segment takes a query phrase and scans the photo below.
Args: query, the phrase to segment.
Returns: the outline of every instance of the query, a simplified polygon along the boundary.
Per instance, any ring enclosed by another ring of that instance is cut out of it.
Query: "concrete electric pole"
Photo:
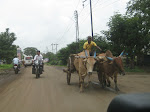
[[[52,44],[52,54],[53,52],[53,46],[54,44],[52,42],[51,46]]]
[[[57,45],[59,44],[53,44],[56,45],[56,54],[57,52]]]
[[[74,12],[75,19],[76,29],[76,53],[79,48],[79,31],[78,18],[78,13],[76,9]]]

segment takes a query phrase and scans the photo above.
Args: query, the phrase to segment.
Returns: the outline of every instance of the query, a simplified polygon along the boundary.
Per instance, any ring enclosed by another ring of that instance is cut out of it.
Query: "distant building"
[[[17,55],[19,59],[20,60],[21,60],[21,56],[22,58],[21,53],[21,48],[17,48]]]

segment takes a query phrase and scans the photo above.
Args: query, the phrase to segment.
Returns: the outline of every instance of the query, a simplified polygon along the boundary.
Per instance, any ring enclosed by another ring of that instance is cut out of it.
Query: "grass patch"
[[[0,69],[9,69],[13,67],[13,65],[11,64],[2,64],[4,65],[0,65]]]
[[[145,72],[145,70],[136,66],[135,67],[134,69],[126,68],[125,66],[125,72]]]

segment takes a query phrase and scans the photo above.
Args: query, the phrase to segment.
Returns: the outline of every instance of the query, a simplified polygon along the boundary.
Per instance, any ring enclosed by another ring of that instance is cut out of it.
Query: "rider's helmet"
[[[40,52],[40,50],[37,50],[37,52]]]

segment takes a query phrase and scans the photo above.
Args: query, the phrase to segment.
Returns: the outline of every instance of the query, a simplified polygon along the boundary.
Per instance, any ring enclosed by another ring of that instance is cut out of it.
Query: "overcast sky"
[[[83,9],[82,2],[84,0],[0,0],[0,32],[4,32],[6,28],[10,28],[10,32],[14,32],[16,34],[17,40],[13,43],[17,45],[18,45],[23,49],[27,47],[35,47],[43,52],[51,51],[52,53],[52,45],[50,44],[58,44],[57,48],[60,49],[63,47],[65,47],[72,42],[76,40],[76,35],[74,17],[74,11],[77,10],[78,12],[79,18],[78,16],[79,22],[79,35],[80,39],[84,39],[89,35],[91,35],[90,14],[90,9],[89,0],[88,0],[84,3],[84,7]],[[108,22],[110,17],[114,15],[114,12],[120,12],[121,14],[125,14],[127,2],[130,0],[92,0],[93,14],[93,27],[94,33],[100,33],[101,30],[108,30],[107,23]],[[56,47],[57,46],[53,46],[55,49]]]

